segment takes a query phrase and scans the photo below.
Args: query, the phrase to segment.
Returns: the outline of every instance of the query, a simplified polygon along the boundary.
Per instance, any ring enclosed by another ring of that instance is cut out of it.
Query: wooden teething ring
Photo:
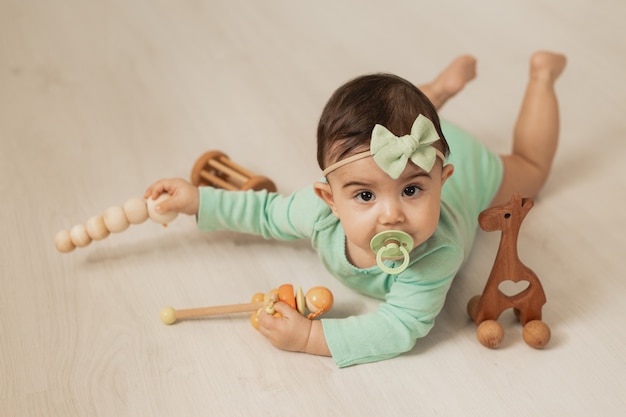
[[[193,167],[191,175],[191,182],[197,186],[211,186],[228,190],[266,190],[273,193],[277,190],[275,185],[269,178],[257,175],[232,162],[225,154],[219,151],[208,151],[198,158]]]

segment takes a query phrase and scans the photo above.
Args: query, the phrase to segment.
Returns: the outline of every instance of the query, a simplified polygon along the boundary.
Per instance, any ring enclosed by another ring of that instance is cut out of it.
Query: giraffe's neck
[[[506,275],[510,277],[514,276],[514,272],[519,264],[519,260],[517,248],[518,231],[510,228],[506,228],[502,230],[500,242],[495,262],[496,264],[501,265],[504,270]]]

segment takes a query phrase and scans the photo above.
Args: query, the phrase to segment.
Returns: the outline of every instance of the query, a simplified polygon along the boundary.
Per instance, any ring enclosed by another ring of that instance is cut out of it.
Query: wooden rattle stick
[[[171,307],[165,307],[160,312],[160,319],[165,324],[172,324],[181,319],[195,318],[236,313],[251,312],[255,313],[251,316],[252,326],[258,329],[258,320],[261,309],[277,318],[281,315],[274,310],[274,304],[279,301],[285,303],[290,307],[309,319],[316,318],[333,308],[333,295],[327,288],[319,286],[311,288],[305,296],[299,286],[295,292],[292,284],[284,284],[276,289],[270,290],[267,294],[259,293],[254,294],[250,303],[205,307],[177,310]],[[309,310],[310,314],[305,315],[305,309]]]
[[[255,175],[248,172],[240,167],[241,173],[240,173],[226,165],[216,160],[212,159],[207,162],[210,166],[220,171],[221,171],[230,176],[237,182],[241,185],[245,184],[248,180],[250,178]]]
[[[216,306],[195,308],[176,310],[171,307],[166,307],[162,309],[160,313],[161,321],[165,324],[173,324],[178,320],[211,316],[216,315],[222,315],[235,313],[252,312],[257,311],[265,306],[266,302],[259,302]]]

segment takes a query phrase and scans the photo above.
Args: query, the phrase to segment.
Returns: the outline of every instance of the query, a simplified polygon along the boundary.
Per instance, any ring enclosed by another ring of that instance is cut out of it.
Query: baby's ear
[[[451,175],[452,177],[452,175],[454,171],[454,167],[452,164],[448,164],[444,166],[442,170],[442,186]]]
[[[334,215],[337,217],[337,214],[333,195],[332,190],[329,184],[325,182],[315,182],[313,187],[315,192],[331,209]]]

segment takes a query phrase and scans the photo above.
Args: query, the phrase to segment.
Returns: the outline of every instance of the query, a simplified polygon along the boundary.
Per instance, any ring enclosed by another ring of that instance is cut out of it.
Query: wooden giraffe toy
[[[484,231],[501,231],[501,238],[495,261],[482,294],[471,299],[468,304],[468,313],[477,326],[477,337],[484,346],[491,348],[498,347],[504,336],[504,330],[497,320],[501,313],[511,307],[523,326],[523,338],[528,345],[535,348],[541,348],[547,344],[550,338],[550,329],[542,320],[542,307],[546,302],[544,290],[535,273],[520,261],[517,250],[517,241],[521,224],[534,204],[532,198],[523,198],[516,192],[508,203],[484,210],[479,216],[479,224]],[[503,281],[528,282],[529,286],[517,294],[509,296],[503,293],[499,287]]]

